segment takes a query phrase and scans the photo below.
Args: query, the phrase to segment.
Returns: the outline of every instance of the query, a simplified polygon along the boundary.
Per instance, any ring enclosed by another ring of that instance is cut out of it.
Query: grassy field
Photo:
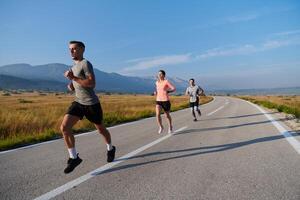
[[[277,111],[282,112],[289,114],[293,114],[296,118],[300,119],[300,96],[241,96],[238,98],[241,98],[252,102],[256,104],[261,105],[267,108],[279,110]]]
[[[3,150],[19,146],[26,144],[30,144],[55,138],[61,137],[59,129],[63,117],[67,109],[74,98],[73,95],[52,93],[37,93],[9,94],[0,93],[0,150]],[[147,117],[154,116],[155,112],[155,97],[143,95],[100,95],[100,99],[104,114],[104,122],[106,126],[110,126]],[[171,96],[172,110],[173,111],[188,107],[188,98],[184,96]],[[77,124],[74,128],[74,132],[82,132],[96,129],[93,125],[85,119]],[[200,103],[205,103],[211,100],[211,97],[203,97]]]

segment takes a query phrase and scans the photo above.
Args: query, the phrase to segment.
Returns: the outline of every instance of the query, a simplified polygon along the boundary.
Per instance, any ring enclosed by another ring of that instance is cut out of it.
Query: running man
[[[193,78],[192,77],[189,81],[190,86],[186,89],[186,96],[187,94],[190,98],[189,100],[190,104],[190,107],[192,112],[193,118],[194,116],[194,121],[198,121],[197,120],[195,112],[196,110],[200,118],[201,114],[201,112],[199,108],[199,99],[200,95],[204,95],[204,90],[200,87],[196,85],[195,86],[195,82]]]
[[[69,154],[69,158],[67,163],[67,167],[64,169],[64,173],[69,173],[73,171],[83,160],[79,157],[77,152],[75,148],[75,140],[74,136],[72,132],[72,128],[78,121],[83,119],[84,116],[91,122],[95,125],[96,128],[99,132],[104,138],[107,145],[107,162],[111,162],[114,160],[116,148],[112,145],[111,140],[111,136],[106,128],[103,123],[103,115],[101,106],[98,98],[94,91],[95,85],[95,77],[92,64],[87,60],[83,57],[85,46],[83,42],[77,41],[69,41],[69,48],[71,56],[74,61],[74,64],[72,68],[64,73],[64,76],[71,81],[68,86],[68,90],[75,91],[75,101],[72,103],[64,117],[60,128],[66,145],[68,149]]]
[[[159,128],[158,133],[161,134],[163,130],[163,128],[161,116],[160,114],[162,109],[163,109],[166,115],[168,122],[169,126],[168,133],[170,134],[173,132],[172,121],[170,114],[171,105],[170,101],[169,96],[168,94],[175,91],[176,89],[169,81],[165,79],[165,75],[166,75],[164,70],[160,70],[158,74],[158,79],[156,82],[156,90],[154,93],[156,96],[156,117]]]

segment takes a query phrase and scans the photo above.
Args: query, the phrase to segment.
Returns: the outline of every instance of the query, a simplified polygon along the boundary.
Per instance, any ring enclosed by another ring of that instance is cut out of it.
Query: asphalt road
[[[72,173],[67,175],[63,173],[68,156],[63,140],[58,140],[7,152],[0,153],[0,199],[68,199],[164,199],[208,199],[215,200],[220,199],[237,200],[253,199],[262,200],[267,199],[274,200],[279,199],[300,200],[300,135],[292,132],[283,124],[284,119],[275,118],[273,113],[264,114],[256,107],[245,101],[228,97],[215,97],[214,101],[201,107],[202,117],[196,122],[192,121],[192,117],[189,109],[178,111],[171,114],[173,118],[175,135],[168,135],[166,129],[162,135],[157,134],[157,125],[154,117],[110,128],[113,140],[113,144],[117,146],[116,161],[110,164],[106,164],[106,147],[100,135],[94,132],[81,135],[76,137],[77,149],[83,161]],[[164,116],[163,123],[167,126]]]

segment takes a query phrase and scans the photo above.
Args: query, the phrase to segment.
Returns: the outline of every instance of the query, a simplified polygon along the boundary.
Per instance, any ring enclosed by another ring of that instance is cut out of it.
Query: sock
[[[107,150],[110,151],[112,150],[112,144],[110,143],[111,144],[107,144]]]
[[[75,159],[77,158],[77,153],[75,147],[73,148],[68,149],[69,155],[70,158]]]

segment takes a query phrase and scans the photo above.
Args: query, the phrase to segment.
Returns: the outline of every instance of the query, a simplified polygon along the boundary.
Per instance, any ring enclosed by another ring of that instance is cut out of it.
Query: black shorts
[[[198,96],[196,102],[190,102],[190,107],[198,107],[199,105],[199,99]]]
[[[169,112],[171,108],[171,104],[170,101],[156,101],[156,105],[158,105],[162,107],[165,112]]]
[[[74,101],[69,108],[66,114],[68,114],[76,116],[80,118],[80,120],[82,120],[84,116],[91,122],[95,124],[101,124],[103,119],[103,114],[102,109],[100,103],[97,103],[93,105],[83,105],[79,103]]]

